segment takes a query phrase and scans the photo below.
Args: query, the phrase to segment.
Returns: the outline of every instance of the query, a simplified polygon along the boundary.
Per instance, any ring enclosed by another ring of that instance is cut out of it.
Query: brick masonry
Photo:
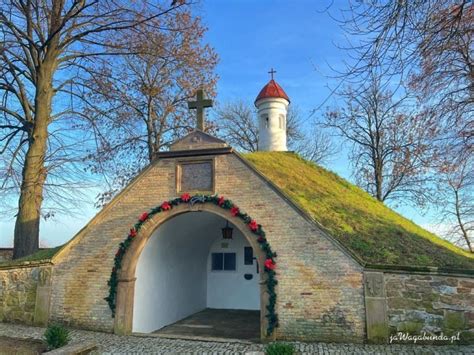
[[[412,334],[420,334],[424,332],[431,334],[440,334],[453,335],[459,332],[461,342],[468,343],[474,343],[474,278],[434,275],[398,274],[384,273],[387,302],[387,318],[390,333],[405,332]]]
[[[214,156],[201,156],[200,159],[215,159],[215,192],[233,200],[238,206],[262,224],[273,249],[278,255],[277,311],[280,321],[276,336],[283,339],[351,341],[360,342],[365,338],[365,316],[362,268],[343,252],[312,223],[303,217],[293,208],[260,177],[234,154],[223,154]],[[104,297],[108,295],[107,283],[117,247],[141,213],[177,195],[175,183],[176,159],[159,159],[146,170],[117,198],[91,221],[85,228],[55,259],[51,308],[51,318],[81,328],[109,331],[113,331],[113,318]]]

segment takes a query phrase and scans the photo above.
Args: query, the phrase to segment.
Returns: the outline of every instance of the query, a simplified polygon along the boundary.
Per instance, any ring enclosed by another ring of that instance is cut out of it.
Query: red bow
[[[167,210],[171,209],[171,206],[168,201],[164,201],[166,202],[163,202],[161,206],[162,210]]]
[[[267,268],[269,270],[274,270],[276,266],[272,259],[268,258],[270,259],[266,259],[264,263],[266,269]]]
[[[225,200],[223,196],[219,197],[218,201],[218,205],[221,206],[224,204]]]
[[[249,228],[253,231],[256,231],[258,229],[258,225],[256,221],[254,220],[253,220],[248,224]]]
[[[230,212],[233,217],[237,216],[239,212],[239,208],[234,206],[234,207],[231,208]]]

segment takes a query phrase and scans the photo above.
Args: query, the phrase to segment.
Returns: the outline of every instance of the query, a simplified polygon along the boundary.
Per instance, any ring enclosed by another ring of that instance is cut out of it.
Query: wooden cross
[[[272,67],[271,70],[268,72],[271,76],[271,80],[275,79],[274,78],[274,75],[276,72]]]
[[[204,99],[205,95],[204,90],[200,89],[198,90],[197,91],[197,100],[195,101],[188,102],[188,108],[191,109],[196,109],[197,125],[197,129],[204,131],[204,119],[205,115],[204,108],[211,107],[213,106],[213,101],[209,99]]]

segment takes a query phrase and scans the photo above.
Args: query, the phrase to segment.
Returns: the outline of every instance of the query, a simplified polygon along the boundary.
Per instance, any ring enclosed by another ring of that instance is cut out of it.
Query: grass
[[[1,262],[0,263],[0,267],[5,266],[13,266],[27,262],[41,261],[46,260],[50,260],[59,250],[62,246],[56,246],[58,247],[44,249],[37,251],[37,252],[27,256],[18,259]]]
[[[295,352],[294,346],[291,344],[284,343],[278,342],[268,344],[265,349],[265,354],[268,355],[293,355]]]
[[[361,189],[341,178],[335,174],[301,158],[297,154],[280,152],[258,152],[243,155],[246,159],[293,200],[298,205],[325,228],[332,236],[367,263],[408,266],[429,266],[451,268],[474,269],[474,255],[436,236],[395,212]]]

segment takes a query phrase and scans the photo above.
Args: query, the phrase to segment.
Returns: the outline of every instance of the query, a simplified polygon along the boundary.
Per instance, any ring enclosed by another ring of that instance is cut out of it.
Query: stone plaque
[[[365,288],[366,296],[369,297],[384,297],[384,278],[383,273],[367,272],[364,274],[365,278]]]
[[[183,162],[179,164],[178,171],[178,192],[182,192],[203,191],[212,192],[213,190],[214,181],[213,162],[211,161],[201,161],[197,162]]]
[[[370,343],[386,343],[388,338],[389,332],[387,317],[387,301],[385,296],[384,275],[382,272],[365,272],[364,275],[365,299],[367,338]]]

